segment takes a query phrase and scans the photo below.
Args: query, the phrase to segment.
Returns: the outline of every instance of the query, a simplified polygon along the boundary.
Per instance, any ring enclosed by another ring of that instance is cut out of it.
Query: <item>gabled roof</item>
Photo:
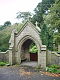
[[[33,22],[27,21],[26,21],[24,25],[22,27],[18,33],[19,34],[23,31],[26,26],[29,26],[33,28],[34,29],[36,29],[35,30],[39,35],[40,31],[37,29],[39,28],[36,28],[37,27],[33,24],[31,23]]]

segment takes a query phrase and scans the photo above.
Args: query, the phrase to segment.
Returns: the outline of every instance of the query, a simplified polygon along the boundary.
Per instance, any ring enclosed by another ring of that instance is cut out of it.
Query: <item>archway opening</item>
[[[26,61],[38,61],[38,50],[36,44],[32,41],[34,40],[28,39],[22,44],[21,49],[21,62]]]

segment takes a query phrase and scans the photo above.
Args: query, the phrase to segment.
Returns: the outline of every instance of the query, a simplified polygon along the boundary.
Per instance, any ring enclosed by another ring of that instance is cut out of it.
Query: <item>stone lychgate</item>
[[[9,63],[10,65],[17,64],[21,64],[22,60],[26,59],[25,58],[29,61],[30,61],[30,56],[28,50],[29,44],[32,42],[34,42],[38,49],[38,54],[37,52],[38,57],[37,64],[41,66],[42,67],[46,67],[46,46],[41,44],[43,43],[42,42],[40,36],[40,30],[38,26],[37,25],[35,26],[29,21],[28,21],[23,25],[25,26],[22,26],[21,30],[18,32],[14,29],[11,34],[11,37],[9,41],[10,46],[9,47]]]

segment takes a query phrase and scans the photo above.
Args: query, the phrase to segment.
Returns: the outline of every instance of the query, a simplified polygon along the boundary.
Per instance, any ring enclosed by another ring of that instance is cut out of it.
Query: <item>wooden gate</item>
[[[38,54],[36,53],[30,53],[30,61],[38,61]]]

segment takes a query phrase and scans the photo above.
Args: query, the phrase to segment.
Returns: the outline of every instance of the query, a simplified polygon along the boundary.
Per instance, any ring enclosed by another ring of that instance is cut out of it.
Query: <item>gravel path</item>
[[[11,66],[9,67],[5,67],[1,68],[0,66],[0,80],[60,80],[60,77],[52,77],[44,75],[40,72],[36,72],[35,70],[30,67],[28,68],[29,67],[24,67],[20,66],[22,67],[18,66]]]

